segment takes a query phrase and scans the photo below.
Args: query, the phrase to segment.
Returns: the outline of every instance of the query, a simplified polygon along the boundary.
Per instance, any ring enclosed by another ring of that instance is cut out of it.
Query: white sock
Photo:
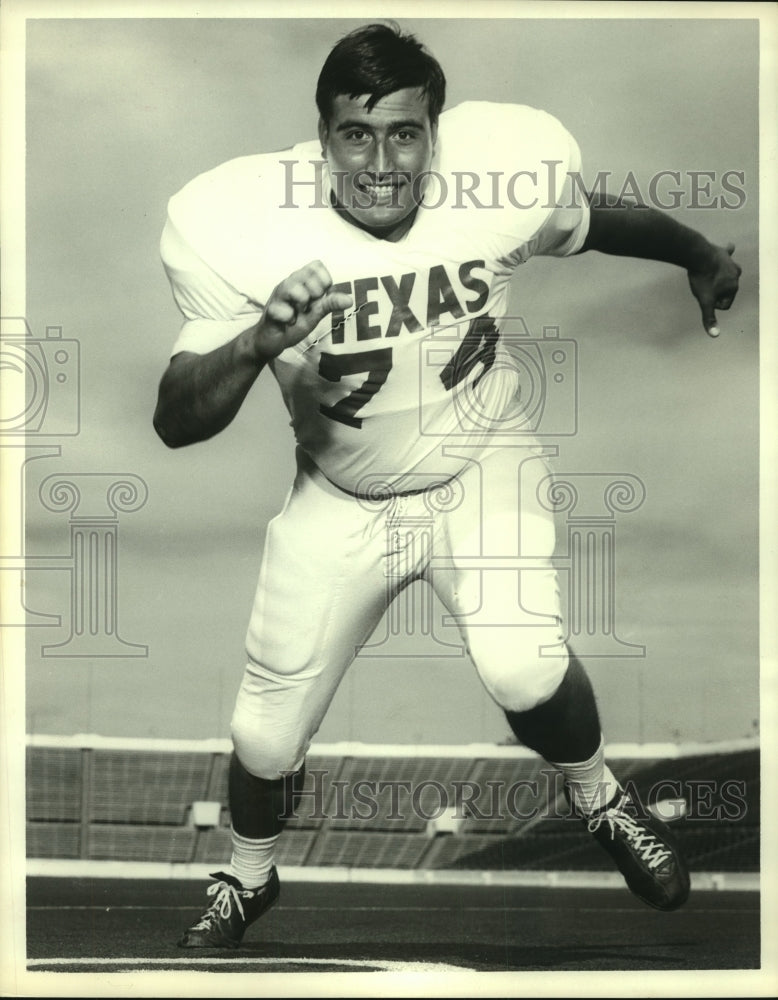
[[[264,839],[254,840],[243,837],[232,830],[232,845],[231,874],[240,881],[245,889],[253,889],[263,886],[268,880],[274,857],[274,848],[280,834]]]
[[[620,789],[620,785],[604,761],[604,740],[601,739],[600,745],[594,755],[586,761],[569,763],[550,762],[564,774],[576,810],[583,815],[589,815],[606,805],[612,800]]]

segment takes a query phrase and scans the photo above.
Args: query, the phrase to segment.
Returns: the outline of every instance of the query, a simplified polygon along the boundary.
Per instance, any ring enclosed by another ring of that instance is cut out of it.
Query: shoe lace
[[[587,824],[589,832],[595,833],[605,820],[609,824],[612,841],[615,837],[617,828],[625,836],[630,845],[647,865],[651,869],[655,869],[671,856],[671,852],[651,830],[641,824],[625,810],[630,800],[627,795],[623,795],[614,805],[590,818]]]
[[[236,906],[241,916],[245,918],[240,891],[230,884],[223,881],[213,883],[207,888],[207,895],[216,897],[197,923],[191,929],[205,930],[210,928],[218,918],[228,920],[232,913],[233,904]]]

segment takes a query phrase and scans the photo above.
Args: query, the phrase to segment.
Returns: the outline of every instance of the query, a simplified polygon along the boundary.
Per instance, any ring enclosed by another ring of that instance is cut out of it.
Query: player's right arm
[[[308,336],[329,312],[351,308],[352,298],[340,292],[331,292],[332,279],[322,261],[313,261],[290,275],[273,290],[258,321],[241,332],[228,342],[204,354],[183,350],[173,356],[161,380],[153,421],[156,432],[167,446],[175,448],[208,439],[223,430],[235,417],[251,387],[265,366],[273,359]]]

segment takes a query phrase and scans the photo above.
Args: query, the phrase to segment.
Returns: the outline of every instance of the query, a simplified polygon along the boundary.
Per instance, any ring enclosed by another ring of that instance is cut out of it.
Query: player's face
[[[412,224],[414,214],[423,193],[425,172],[429,170],[437,131],[430,124],[427,100],[418,88],[406,88],[383,97],[369,112],[365,107],[368,96],[354,98],[338,94],[333,103],[332,114],[328,122],[320,121],[320,136],[324,153],[327,158],[337,201],[347,220],[381,238],[394,241],[406,233]]]

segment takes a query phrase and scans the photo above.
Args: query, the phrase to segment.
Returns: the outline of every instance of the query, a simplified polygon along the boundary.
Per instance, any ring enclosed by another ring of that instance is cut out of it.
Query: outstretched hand
[[[268,358],[275,357],[310,334],[328,313],[345,310],[353,305],[352,297],[344,293],[331,291],[333,281],[327,269],[322,262],[317,260],[292,273],[274,289],[266,305],[262,318],[256,328],[255,341],[258,354]]]
[[[701,307],[703,327],[711,337],[719,337],[720,331],[715,310],[728,310],[735,298],[742,269],[731,257],[736,247],[730,242],[726,247],[712,246],[709,260],[701,267],[688,269],[688,278],[691,290]]]

